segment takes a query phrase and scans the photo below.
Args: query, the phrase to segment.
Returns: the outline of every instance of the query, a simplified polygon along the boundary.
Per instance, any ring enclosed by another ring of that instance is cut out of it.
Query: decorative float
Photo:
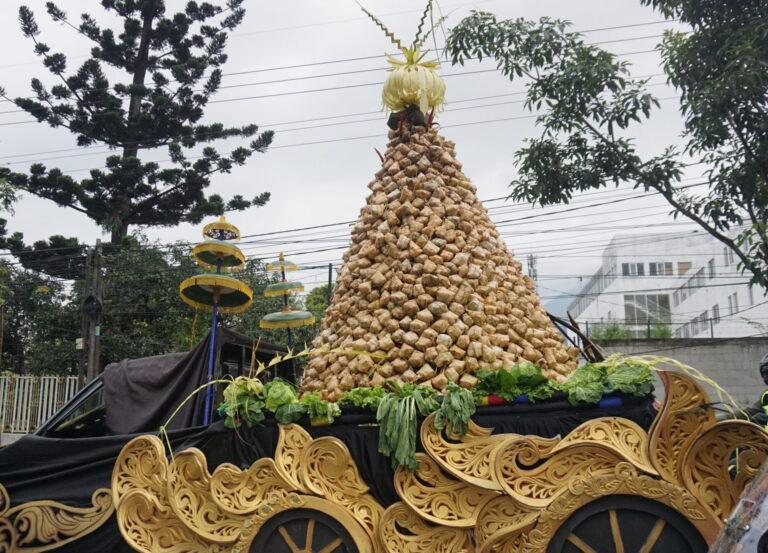
[[[312,350],[280,353],[259,363],[253,379],[241,374],[223,382],[217,422],[202,426],[163,424],[163,431],[134,425],[126,434],[60,439],[32,435],[0,452],[0,551],[75,551],[335,553],[567,553],[576,552],[703,553],[714,541],[745,488],[768,457],[768,434],[755,424],[734,420],[716,421],[712,402],[689,369],[659,372],[666,394],[658,413],[652,405],[653,358],[610,358],[577,366],[578,349],[567,346],[542,307],[534,285],[505,246],[457,160],[453,143],[440,136],[431,123],[445,91],[435,63],[420,61],[424,15],[416,39],[387,81],[383,102],[392,109],[388,147],[352,235],[321,330]],[[301,355],[310,356],[298,390],[284,379],[263,377],[270,367]],[[240,259],[234,251],[217,244],[198,256],[208,265],[231,266],[224,258]],[[284,279],[267,293],[284,295],[298,288]],[[211,287],[209,304],[216,305],[215,281],[198,284]],[[281,258],[274,268],[286,271],[291,263]],[[273,324],[306,320],[264,318]],[[193,405],[189,397],[178,396],[175,404]]]

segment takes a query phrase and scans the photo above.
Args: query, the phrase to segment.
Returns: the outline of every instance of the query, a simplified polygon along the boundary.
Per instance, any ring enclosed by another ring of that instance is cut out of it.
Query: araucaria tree
[[[647,89],[647,80],[631,78],[628,65],[608,52],[584,43],[582,34],[568,31],[569,23],[545,18],[535,23],[521,19],[499,21],[489,13],[474,13],[452,30],[446,46],[454,64],[474,57],[496,59],[499,69],[512,80],[527,81],[526,108],[540,112],[537,121],[542,130],[541,136],[530,140],[516,153],[517,177],[513,182],[512,198],[545,204],[568,203],[575,192],[628,182],[639,188],[660,193],[677,214],[691,219],[736,253],[744,270],[751,274],[751,282],[767,289],[768,278],[768,69],[768,3],[763,0],[718,1],[684,0],[640,0],[669,17],[690,25],[690,32],[667,31],[660,47],[668,80],[678,89],[684,122],[685,148],[666,147],[654,156],[643,157],[629,136],[631,124],[645,121],[659,102]],[[679,183],[687,161],[705,168],[706,192],[697,194]]]
[[[60,169],[34,163],[27,173],[15,173],[6,168],[0,169],[0,182],[4,180],[14,188],[80,211],[111,233],[112,244],[122,243],[131,226],[170,226],[185,222],[198,223],[203,217],[265,204],[270,195],[263,192],[248,200],[237,194],[227,201],[217,194],[206,195],[212,174],[229,172],[235,165],[243,165],[254,152],[264,152],[272,140],[272,131],[259,133],[256,124],[230,128],[220,123],[203,123],[204,109],[221,84],[227,36],[244,18],[243,0],[226,0],[226,7],[190,1],[180,13],[168,14],[163,0],[101,0],[101,7],[122,19],[122,29],[102,28],[91,14],[82,14],[79,23],[70,22],[65,12],[51,2],[46,4],[49,15],[95,43],[89,59],[70,72],[65,54],[55,53],[39,37],[40,32],[31,9],[23,6],[19,9],[20,27],[56,83],[49,87],[36,77],[31,84],[35,96],[14,98],[13,102],[38,120],[54,127],[67,127],[76,137],[78,146],[104,145],[115,151],[102,166],[91,170],[87,178],[77,180]],[[253,137],[247,146],[239,146],[226,155],[208,144],[231,137]],[[140,160],[143,151],[167,147],[170,163]]]

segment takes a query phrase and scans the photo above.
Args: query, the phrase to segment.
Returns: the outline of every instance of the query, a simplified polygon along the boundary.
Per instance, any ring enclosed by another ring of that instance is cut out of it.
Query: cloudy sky
[[[208,108],[206,121],[237,125],[253,122],[277,132],[272,149],[229,174],[216,176],[210,190],[226,197],[239,193],[247,197],[268,190],[273,196],[267,206],[230,215],[246,237],[241,245],[246,254],[270,259],[283,249],[296,262],[308,266],[339,262],[348,237],[348,222],[355,219],[368,191],[367,186],[380,163],[374,149],[384,150],[386,142],[386,115],[380,111],[380,85],[386,74],[383,53],[394,51],[390,43],[352,0],[283,0],[279,2],[246,2],[246,19],[231,37],[222,89]],[[493,62],[469,63],[463,67],[444,64],[441,71],[447,83],[447,106],[438,119],[444,135],[457,143],[457,155],[508,243],[522,262],[531,253],[538,255],[539,290],[545,301],[579,285],[579,277],[591,274],[598,266],[603,245],[616,233],[689,232],[696,227],[672,220],[663,201],[653,196],[606,204],[639,194],[628,188],[590,193],[577,197],[572,205],[544,209],[503,199],[516,172],[511,159],[526,137],[538,136],[535,121],[521,104],[523,83],[510,82],[495,71]],[[499,18],[549,16],[568,20],[591,41],[630,61],[635,76],[652,76],[652,90],[662,102],[652,119],[631,130],[645,154],[660,152],[667,144],[679,144],[682,126],[675,91],[666,85],[655,48],[664,30],[676,26],[636,0],[443,0],[440,7],[450,15],[445,28],[450,28],[473,9],[494,12]],[[76,177],[85,177],[89,169],[104,164],[104,147],[77,148],[68,131],[28,122],[30,117],[7,102],[0,102],[0,162],[21,171],[33,161],[56,167]],[[19,1],[5,0],[0,3],[0,82],[12,97],[30,95],[29,80],[35,76],[52,83],[16,24]],[[34,241],[58,232],[91,243],[102,236],[100,229],[79,213],[27,195],[18,204],[8,226]],[[44,43],[68,55],[71,68],[86,59],[90,44],[70,28],[50,21],[41,0],[25,2],[37,13]],[[403,0],[365,0],[364,5],[383,20],[406,44],[412,39],[423,3]],[[145,229],[148,237],[164,242],[199,239],[200,228],[184,225],[174,228]],[[75,22],[84,10],[103,22],[110,21],[96,0],[69,0],[60,4]],[[309,269],[299,274],[309,288],[327,279],[327,270]],[[693,166],[685,183],[699,182],[701,166]],[[167,160],[165,150],[146,153],[144,159]],[[184,2],[168,0],[169,11]],[[324,225],[314,230],[287,231]]]

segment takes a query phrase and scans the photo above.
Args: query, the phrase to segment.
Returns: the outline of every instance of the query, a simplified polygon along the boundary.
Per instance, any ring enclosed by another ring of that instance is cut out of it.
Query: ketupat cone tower
[[[561,382],[576,366],[578,349],[567,347],[543,308],[533,280],[522,272],[522,266],[507,248],[456,157],[453,143],[439,135],[424,115],[444,103],[445,84],[437,74],[437,61],[422,62],[418,37],[409,49],[393,39],[405,56],[405,63],[390,59],[393,66],[383,89],[383,103],[391,110],[389,140],[383,163],[369,187],[371,191],[351,232],[351,247],[346,251],[329,306],[313,345],[321,351],[313,353],[303,375],[302,391],[320,391],[325,399],[338,400],[345,390],[382,384],[390,380],[418,383],[442,390],[450,379],[467,388],[478,382],[474,374],[477,370],[506,368],[525,360],[538,364],[549,378]],[[349,353],[361,350],[378,356]],[[328,351],[342,348],[346,353]],[[390,35],[379,21],[371,16]]]

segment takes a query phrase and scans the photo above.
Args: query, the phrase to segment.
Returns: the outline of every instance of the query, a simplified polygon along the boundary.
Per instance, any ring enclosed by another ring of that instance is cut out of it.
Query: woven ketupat
[[[481,369],[499,369],[528,359],[542,367],[546,376],[560,382],[575,368],[578,350],[565,346],[542,306],[532,279],[522,273],[522,266],[510,253],[455,157],[454,145],[432,130],[406,124],[399,130],[390,132],[384,163],[369,186],[371,192],[351,233],[352,246],[345,252],[331,301],[321,325],[321,332],[312,345],[316,348],[354,350],[386,355],[386,360],[352,353],[318,352],[312,355],[302,379],[302,391],[320,390],[326,399],[337,400],[346,389],[381,384],[388,380],[419,383],[443,390],[449,378],[468,388],[477,383],[473,373]]]

